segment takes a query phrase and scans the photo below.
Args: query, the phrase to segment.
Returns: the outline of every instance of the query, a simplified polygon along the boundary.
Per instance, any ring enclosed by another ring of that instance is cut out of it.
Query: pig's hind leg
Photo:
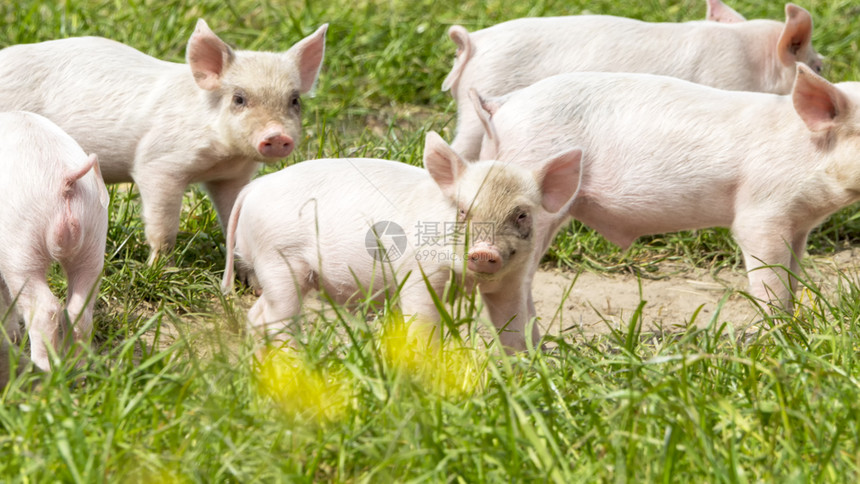
[[[101,274],[104,258],[102,251],[85,256],[81,255],[73,264],[64,264],[63,266],[68,278],[67,309],[73,331],[74,341],[88,344],[91,338],[93,329],[93,309],[98,293]]]
[[[257,258],[254,262],[254,269],[263,293],[248,313],[249,327],[253,333],[268,340],[285,341],[290,338],[285,332],[295,322],[294,318],[300,313],[303,295],[310,289],[313,274],[309,266],[302,261],[283,257],[279,253]]]
[[[449,274],[431,274],[424,276],[416,270],[401,288],[399,295],[399,304],[406,321],[411,321],[409,328],[409,339],[419,345],[426,345],[432,342],[440,342],[442,326],[440,315],[432,296],[428,291],[427,285],[431,286],[439,300],[445,302],[445,285],[449,278]]]
[[[47,347],[49,345],[61,354],[62,335],[65,325],[65,316],[58,299],[54,296],[49,287],[44,275],[47,271],[47,266],[28,270],[6,274],[6,283],[15,302],[15,309],[24,319],[26,328],[29,334],[31,353],[31,358],[38,368],[46,371],[50,370],[50,359]]]

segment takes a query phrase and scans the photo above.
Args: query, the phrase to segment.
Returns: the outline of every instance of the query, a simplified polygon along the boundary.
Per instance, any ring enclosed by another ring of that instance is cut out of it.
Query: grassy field
[[[251,364],[254,349],[242,333],[244,310],[218,294],[218,284],[224,263],[224,239],[207,198],[198,190],[188,191],[179,241],[171,263],[148,267],[136,192],[113,187],[105,276],[96,309],[95,340],[83,366],[68,361],[48,375],[25,371],[0,393],[0,480],[7,482],[184,482],[402,481],[487,482],[534,481],[784,482],[857,481],[860,464],[860,287],[845,276],[836,295],[825,297],[810,283],[810,299],[793,314],[766,318],[757,337],[741,338],[716,314],[698,330],[699,313],[689,315],[686,329],[667,334],[643,334],[638,312],[630,315],[627,329],[591,338],[572,331],[550,341],[557,346],[551,353],[529,352],[511,358],[485,354],[476,333],[481,329],[469,304],[451,320],[472,336],[440,353],[402,345],[402,320],[395,311],[361,307],[352,315],[339,308],[306,317],[303,351],[286,354],[263,366]],[[290,162],[319,157],[370,156],[420,164],[424,134],[431,129],[453,138],[455,104],[440,88],[455,53],[445,31],[453,23],[476,29],[515,17],[602,13],[664,22],[704,18],[705,1],[650,0],[639,2],[536,0],[532,2],[426,0],[253,2],[246,0],[9,2],[0,3],[0,46],[80,35],[104,35],[166,60],[182,61],[188,35],[201,16],[227,42],[244,49],[282,50],[328,21],[326,57],[315,96],[305,100],[304,137]],[[741,256],[725,230],[710,230],[651,237],[624,252],[575,222],[557,238],[545,262],[570,269],[651,271],[655,261],[670,259],[703,267],[738,267]],[[860,80],[860,9],[854,0],[800,1],[816,19],[814,45],[827,59],[824,74],[833,81]],[[830,218],[810,239],[809,252],[819,254],[850,246],[860,238],[860,222],[851,207]],[[782,3],[741,0],[730,4],[748,18],[784,19]],[[58,292],[65,288],[61,276],[51,274]]]

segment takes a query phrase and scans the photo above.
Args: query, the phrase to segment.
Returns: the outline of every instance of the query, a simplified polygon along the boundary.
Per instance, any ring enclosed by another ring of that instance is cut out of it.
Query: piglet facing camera
[[[262,162],[275,162],[291,154],[301,134],[301,95],[308,92],[316,81],[324,55],[326,24],[281,53],[233,50],[200,19],[187,44],[187,64],[161,61],[120,43],[98,37],[82,37],[9,47],[0,51],[0,110],[24,110],[36,112],[53,121],[77,140],[85,151],[98,153],[106,183],[135,182],[141,195],[146,237],[150,250],[149,263],[174,245],[179,226],[183,193],[189,184],[201,182],[209,194],[223,224],[228,216],[239,190],[248,183]]]
[[[21,318],[30,336],[31,358],[40,369],[50,370],[48,344],[61,354],[65,344],[73,342],[88,343],[92,332],[93,308],[103,267],[108,218],[107,209],[109,197],[101,176],[97,155],[87,155],[71,137],[43,116],[25,112],[0,113],[0,193],[4,193],[4,203],[0,205],[0,303],[8,310],[7,327],[11,333]],[[54,260],[60,264],[69,281],[65,306],[50,291],[46,274]]]
[[[580,176],[581,151],[575,149],[549,158],[531,171],[491,161],[467,164],[436,133],[428,133],[424,153],[424,169],[393,161],[374,159],[329,159],[304,162],[255,180],[241,192],[228,226],[228,257],[222,288],[229,292],[233,282],[232,270],[234,249],[242,264],[255,270],[263,294],[249,312],[250,327],[263,337],[277,337],[300,311],[303,296],[313,289],[323,290],[337,302],[346,303],[369,290],[379,298],[396,293],[402,311],[424,322],[438,323],[439,315],[427,285],[440,295],[453,276],[470,291],[478,287],[502,342],[510,350],[526,349],[525,330],[530,313],[526,275],[536,247],[532,220],[537,210],[559,211],[573,198]],[[540,335],[535,326],[531,338],[536,342]]]

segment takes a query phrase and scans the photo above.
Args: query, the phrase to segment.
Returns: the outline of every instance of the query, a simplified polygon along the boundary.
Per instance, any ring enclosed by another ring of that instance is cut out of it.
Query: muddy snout
[[[483,273],[492,274],[498,272],[502,267],[503,263],[500,251],[495,245],[485,242],[478,242],[469,249],[467,268],[471,271],[479,273]]]

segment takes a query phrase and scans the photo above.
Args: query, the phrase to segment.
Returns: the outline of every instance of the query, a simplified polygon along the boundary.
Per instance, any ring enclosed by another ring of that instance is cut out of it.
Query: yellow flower
[[[430,390],[444,396],[455,397],[468,396],[483,388],[487,358],[486,354],[478,349],[465,346],[461,343],[453,340],[442,342],[436,333],[436,326],[418,321],[405,322],[402,314],[395,312],[389,312],[384,319],[383,333],[380,339],[381,352],[389,367],[394,368],[407,374]]]
[[[274,401],[287,416],[296,420],[317,422],[323,424],[341,419],[349,407],[351,386],[343,374],[339,372],[329,373],[310,368],[304,359],[291,348],[286,348],[269,351],[260,365],[258,379],[261,393]]]

